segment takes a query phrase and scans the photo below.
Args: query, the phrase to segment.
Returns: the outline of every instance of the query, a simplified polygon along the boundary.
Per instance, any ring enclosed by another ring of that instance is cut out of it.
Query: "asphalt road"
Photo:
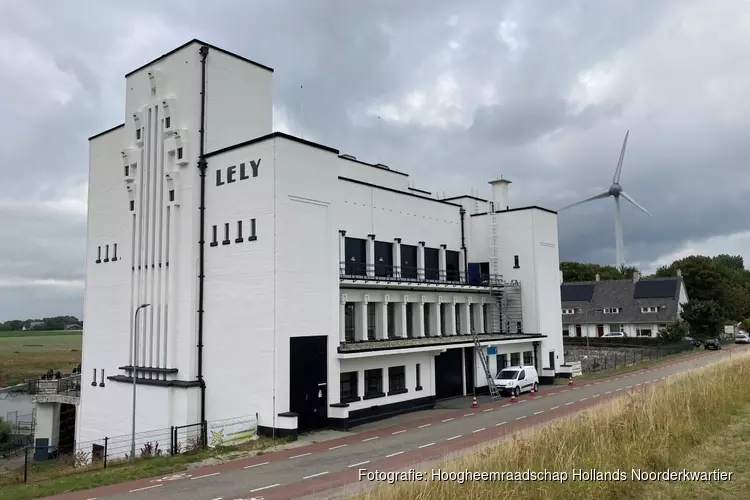
[[[382,428],[329,441],[200,469],[159,479],[146,480],[56,497],[60,500],[122,499],[165,500],[234,500],[255,498],[267,500],[293,498],[328,491],[350,483],[357,483],[360,469],[385,471],[413,467],[461,449],[481,444],[527,426],[551,420],[595,404],[602,400],[661,381],[671,375],[713,363],[729,355],[730,349],[600,381],[581,382],[573,386],[545,386],[533,397],[526,394],[513,404],[506,398],[476,409],[470,408],[436,416],[426,411],[425,418],[394,427]]]

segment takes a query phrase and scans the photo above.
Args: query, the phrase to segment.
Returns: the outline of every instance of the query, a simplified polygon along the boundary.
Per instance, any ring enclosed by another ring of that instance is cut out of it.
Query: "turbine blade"
[[[625,152],[626,147],[629,134],[629,129],[625,136],[619,159],[613,179],[613,183],[619,183]]]
[[[559,211],[565,210],[588,202],[609,197],[610,195],[609,191],[605,191],[596,195],[564,207],[558,210]]]
[[[644,207],[639,204],[631,197],[626,193],[624,191],[620,193],[620,195],[636,207],[648,215],[651,216],[651,215]]]

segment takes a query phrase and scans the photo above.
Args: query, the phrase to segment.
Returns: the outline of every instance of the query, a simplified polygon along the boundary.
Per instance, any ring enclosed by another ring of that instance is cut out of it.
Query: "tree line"
[[[58,316],[39,319],[15,320],[11,320],[0,323],[0,331],[19,331],[23,330],[44,331],[50,331],[63,330],[67,327],[73,325],[82,325],[82,321],[74,316]]]
[[[657,269],[655,273],[644,277],[665,277],[676,276],[679,269],[683,277],[689,300],[683,306],[682,318],[684,323],[675,328],[687,327],[693,336],[710,337],[719,334],[723,325],[743,323],[746,330],[750,328],[750,271],[745,269],[743,257],[723,254],[714,257],[695,255],[676,260],[670,264]],[[595,281],[597,273],[600,280],[625,279],[632,279],[634,272],[641,272],[635,267],[625,267],[603,266],[596,264],[572,262],[561,262],[560,268],[565,282]]]

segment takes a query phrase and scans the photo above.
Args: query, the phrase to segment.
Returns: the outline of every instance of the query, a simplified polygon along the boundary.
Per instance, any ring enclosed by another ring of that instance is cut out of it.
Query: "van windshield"
[[[498,375],[498,379],[505,380],[515,379],[517,376],[519,372],[515,370],[502,370]]]

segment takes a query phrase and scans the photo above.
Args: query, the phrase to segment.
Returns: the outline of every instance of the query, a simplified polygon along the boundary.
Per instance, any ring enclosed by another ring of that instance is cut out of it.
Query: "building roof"
[[[617,324],[646,323],[664,323],[673,321],[679,310],[679,299],[683,281],[681,277],[668,277],[664,278],[644,278],[637,280],[607,280],[588,282],[565,283],[561,284],[561,295],[562,309],[575,309],[575,314],[566,314],[562,316],[564,324],[592,324],[613,323]],[[619,308],[620,313],[612,314],[595,311],[595,309]],[[641,313],[641,307],[657,307],[657,313]]]

